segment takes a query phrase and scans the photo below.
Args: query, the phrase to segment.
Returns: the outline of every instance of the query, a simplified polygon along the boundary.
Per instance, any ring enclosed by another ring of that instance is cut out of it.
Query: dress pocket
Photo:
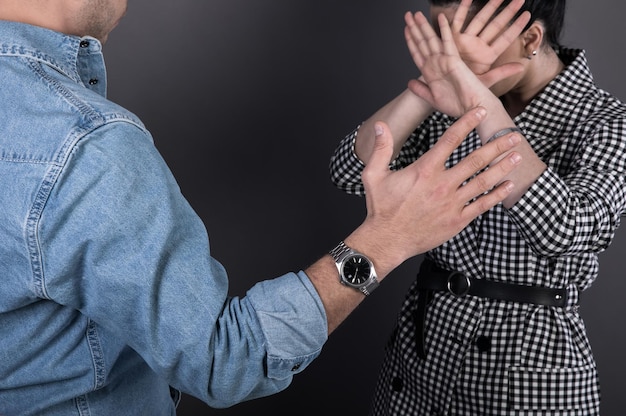
[[[510,367],[508,373],[508,399],[510,408],[514,410],[533,411],[573,411],[567,415],[598,415],[600,398],[598,377],[595,365],[591,364],[585,366],[570,368],[542,368]]]

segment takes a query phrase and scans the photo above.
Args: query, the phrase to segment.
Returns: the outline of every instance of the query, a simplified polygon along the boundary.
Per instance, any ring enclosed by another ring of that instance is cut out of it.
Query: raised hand
[[[391,171],[388,166],[393,152],[393,140],[385,123],[377,122],[378,136],[375,149],[362,175],[366,193],[367,217],[364,226],[374,226],[377,238],[372,243],[389,256],[397,256],[395,266],[406,259],[435,247],[457,234],[475,218],[507,197],[513,188],[512,183],[502,180],[519,164],[519,155],[514,152],[501,159],[503,154],[509,151],[521,140],[517,134],[504,136],[476,150],[452,168],[446,169],[445,162],[464,139],[486,116],[485,108],[471,110],[454,123],[430,150],[408,167],[398,171]],[[491,163],[491,167],[467,183],[467,179]],[[492,163],[500,157],[500,162]]]
[[[495,98],[488,88],[494,83],[523,70],[522,65],[513,63],[494,68],[485,74],[477,76],[472,71],[460,57],[448,20],[443,14],[438,16],[438,20],[441,36],[440,38],[421,11],[414,14],[408,12],[405,16],[406,25],[405,36],[410,53],[422,76],[420,80],[410,80],[409,89],[436,109],[453,117],[459,117],[471,109],[482,105],[485,100],[491,100]]]
[[[522,13],[511,23],[516,14],[524,4],[524,0],[513,0],[501,11],[497,13],[498,8],[504,0],[491,0],[467,23],[467,17],[473,0],[461,0],[454,14],[451,24],[451,32],[460,56],[474,73],[480,75],[488,72],[496,60],[512,43],[524,29],[530,18],[530,13],[526,11]]]

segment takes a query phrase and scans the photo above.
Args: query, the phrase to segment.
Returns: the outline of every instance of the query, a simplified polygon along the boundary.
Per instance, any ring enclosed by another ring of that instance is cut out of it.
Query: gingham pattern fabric
[[[551,415],[590,416],[598,414],[600,397],[598,377],[583,321],[576,305],[578,293],[591,285],[598,273],[598,253],[605,249],[613,238],[626,204],[626,107],[615,98],[595,86],[583,51],[562,49],[558,52],[567,66],[514,120],[548,168],[515,206],[508,210],[499,205],[479,217],[454,238],[427,254],[439,267],[464,272],[476,278],[526,285],[568,289],[571,299],[566,309],[470,297],[456,298],[447,293],[436,293],[428,306],[425,325],[426,359],[420,359],[415,352],[415,326],[411,316],[419,293],[411,287],[399,314],[396,328],[389,340],[372,407],[371,415]],[[363,166],[352,150],[358,127],[340,143],[331,161],[331,177],[338,187],[350,193],[364,195],[360,176]],[[392,167],[399,169],[411,163],[431,146],[454,121],[449,117],[435,112],[411,135]],[[448,166],[453,166],[481,143],[473,131],[449,159]]]

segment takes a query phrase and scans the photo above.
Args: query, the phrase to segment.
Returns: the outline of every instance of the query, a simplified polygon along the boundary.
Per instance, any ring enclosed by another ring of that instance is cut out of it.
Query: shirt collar
[[[549,139],[553,141],[553,137],[564,137],[563,131],[569,128],[569,124],[578,120],[573,115],[577,114],[577,109],[584,96],[588,95],[590,90],[595,84],[584,51],[577,49],[558,48],[557,53],[565,65],[565,69],[549,83],[514,120],[517,126],[521,127],[529,141]]]
[[[106,92],[106,74],[101,44],[97,39],[88,36],[82,37],[68,35],[40,27],[17,22],[5,21],[0,21],[0,56],[19,56],[38,61],[51,67],[63,74],[75,82],[80,83],[104,96]]]

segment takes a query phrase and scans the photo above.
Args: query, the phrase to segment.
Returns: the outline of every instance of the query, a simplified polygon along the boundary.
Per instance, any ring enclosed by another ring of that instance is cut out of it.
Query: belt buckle
[[[448,292],[457,297],[462,297],[468,294],[471,286],[471,282],[470,278],[463,273],[458,271],[454,271],[449,274],[447,281],[447,285],[446,285]]]

